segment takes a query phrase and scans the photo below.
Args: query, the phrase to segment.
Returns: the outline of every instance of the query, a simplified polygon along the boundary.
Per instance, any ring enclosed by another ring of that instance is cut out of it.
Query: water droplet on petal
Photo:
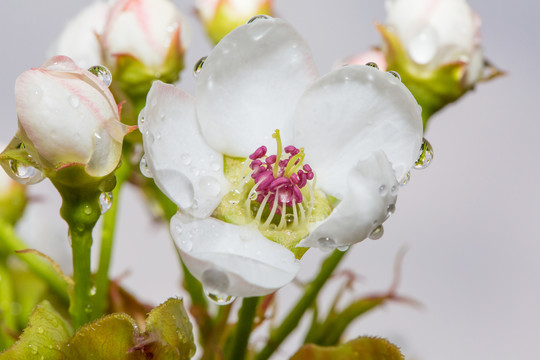
[[[236,297],[229,295],[221,293],[215,293],[204,289],[205,294],[208,299],[212,302],[218,305],[222,306],[231,304],[236,298]]]
[[[395,71],[388,71],[388,73],[392,75],[400,81],[401,81],[401,76]]]
[[[336,246],[336,244],[334,240],[329,237],[322,237],[317,240],[318,243],[320,248],[325,249],[334,249]]]
[[[192,160],[190,155],[186,153],[180,156],[180,158],[185,165],[190,165]]]
[[[179,235],[183,232],[183,228],[179,225],[175,225],[174,230],[175,228],[176,233]]]
[[[386,213],[387,211],[387,216],[388,216],[392,215],[395,211],[396,207],[395,208],[395,204],[392,204],[388,205],[387,209]]]
[[[382,184],[382,186],[381,184],[378,190],[380,195],[385,197],[388,192],[386,185]]]
[[[104,192],[100,194],[99,199],[99,204],[102,215],[103,214],[108,211],[111,207],[112,206],[113,196],[112,192]]]
[[[79,100],[78,96],[74,95],[70,95],[72,96],[69,96],[68,100],[70,104],[73,108],[77,108],[80,104],[80,100]]]
[[[379,69],[378,65],[374,62],[369,62],[364,65],[377,69]]]
[[[221,187],[217,179],[213,177],[209,176],[204,176],[206,177],[201,178],[199,182],[199,185],[202,191],[209,195],[214,197],[218,195],[221,191]]]
[[[428,140],[424,138],[420,148],[420,155],[414,166],[417,169],[423,169],[427,168],[430,164],[433,158],[433,150],[431,145]]]
[[[96,294],[97,290],[96,286],[92,286],[89,291],[89,295],[92,296],[94,296]]]
[[[247,21],[247,24],[249,24],[259,20],[264,20],[271,19],[271,17],[267,15],[256,15]]]
[[[393,185],[390,190],[390,191],[392,195],[396,195],[398,192],[398,187],[395,185]]]
[[[193,242],[191,240],[185,239],[181,241],[182,245],[182,250],[187,251],[185,252],[190,252],[192,250],[193,246]]]
[[[9,167],[11,171],[11,177],[18,182],[25,185],[30,185],[38,183],[44,179],[44,175],[41,171],[34,167],[13,159],[8,161]]]
[[[149,168],[147,160],[145,155],[143,155],[140,161],[140,170],[142,174],[143,175],[148,178],[152,178],[152,174]]]
[[[44,329],[40,327],[39,328],[38,326],[37,331],[39,334],[43,334],[44,333]]]
[[[408,171],[400,182],[400,186],[403,186],[409,183],[411,174],[410,175],[410,170],[409,173]]]
[[[29,345],[28,345],[32,354],[37,355],[38,351],[36,346],[31,344]]]
[[[91,305],[87,305],[84,310],[87,314],[91,313],[93,310]]]
[[[369,239],[373,240],[377,240],[381,238],[382,237],[384,233],[384,229],[382,225],[378,225],[369,235]]]
[[[111,84],[112,80],[112,76],[110,70],[105,67],[100,65],[96,65],[89,68],[88,71],[93,74],[102,82],[108,87]]]
[[[212,292],[217,293],[224,293],[228,288],[230,283],[227,274],[220,270],[211,268],[204,271],[202,275],[201,280],[205,288]]]
[[[349,246],[347,245],[343,246],[336,247],[338,248],[336,249],[342,252],[344,252],[348,250],[349,248]]]
[[[420,33],[409,42],[408,53],[411,59],[418,64],[424,65],[432,61],[435,57],[438,50],[438,37],[436,31],[432,27],[428,26],[423,29]]]
[[[207,58],[207,56],[204,56],[198,60],[194,67],[193,72],[194,77],[197,78],[202,69]]]

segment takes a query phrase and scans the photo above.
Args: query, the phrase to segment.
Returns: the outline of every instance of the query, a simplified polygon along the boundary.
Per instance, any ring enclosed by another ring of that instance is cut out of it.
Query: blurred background
[[[388,338],[401,347],[408,359],[422,360],[487,359],[530,359],[536,353],[540,330],[540,238],[538,234],[540,211],[540,141],[539,72],[537,64],[540,51],[538,14],[540,3],[533,1],[469,0],[471,5],[481,17],[484,49],[488,58],[508,75],[482,85],[432,118],[426,136],[434,147],[435,160],[427,170],[413,171],[410,183],[400,193],[396,213],[385,225],[385,235],[378,241],[367,240],[353,247],[342,265],[362,277],[355,287],[356,295],[386,292],[391,283],[396,255],[403,247],[408,250],[403,263],[398,293],[415,299],[423,304],[421,308],[395,303],[376,310],[359,320],[347,334],[350,339],[358,335],[375,335]],[[0,2],[0,27],[2,51],[0,62],[0,108],[4,109],[0,122],[0,142],[7,143],[15,133],[17,126],[13,88],[16,77],[25,70],[41,65],[46,59],[46,50],[65,25],[89,1],[77,0],[22,0]],[[153,222],[140,194],[131,187],[123,191],[112,269],[112,277],[123,276],[123,284],[146,302],[156,304],[172,296],[182,296],[180,289],[181,274],[166,226]],[[276,14],[292,23],[310,45],[321,75],[328,72],[335,60],[364,51],[382,42],[373,24],[386,18],[382,1],[352,0],[275,0]],[[66,269],[71,268],[67,228],[58,215],[60,200],[47,180],[31,188],[33,201],[20,228],[21,235],[34,247],[54,257]],[[191,92],[195,87],[191,69],[198,59],[209,52],[210,45],[194,15],[192,1],[175,0],[192,25],[193,35],[180,85]],[[312,249],[302,261],[300,280],[307,280],[316,272],[324,253]],[[293,284],[280,291],[279,310],[284,313],[300,290]],[[275,358],[286,358],[295,351],[298,334]],[[329,285],[322,302],[329,303],[337,289]]]

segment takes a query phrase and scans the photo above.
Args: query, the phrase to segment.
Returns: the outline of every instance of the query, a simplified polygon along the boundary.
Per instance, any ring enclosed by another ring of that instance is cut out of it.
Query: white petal
[[[71,20],[67,24],[62,33],[48,51],[51,57],[55,55],[65,55],[71,57],[80,67],[85,68],[95,65],[102,64],[101,50],[100,45],[98,40],[98,36],[103,30],[110,6],[105,2],[97,1],[86,7]]]
[[[398,179],[401,180],[418,158],[423,133],[422,128],[421,111],[413,96],[403,84],[391,74],[379,71],[369,66],[351,65],[334,71],[320,79],[309,88],[299,103],[296,116],[295,141],[297,145],[305,148],[306,160],[311,166],[316,174],[318,187],[327,193],[342,199],[342,189],[346,189],[346,177],[350,169],[357,161],[369,157],[373,151],[383,150],[391,163]]]
[[[203,135],[209,144],[218,151],[228,155],[246,157],[263,144],[273,150],[275,143],[271,137],[275,129],[280,129],[283,142],[287,146],[292,138],[292,121],[295,105],[307,86],[317,77],[310,50],[300,36],[290,25],[279,19],[262,19],[239,27],[228,35],[215,47],[206,60],[197,80],[197,93],[196,108]]]
[[[280,288],[293,280],[299,269],[299,263],[291,252],[282,246],[263,237],[255,227],[234,225],[212,218],[197,220],[185,215],[177,214],[171,219],[171,233],[179,248],[184,262],[192,274],[203,283],[207,289],[234,296],[241,296],[245,297],[266,295]],[[222,279],[216,284],[215,278]]]
[[[471,52],[476,43],[479,24],[476,21],[475,14],[465,0],[396,0],[387,2],[386,6],[388,15],[386,23],[394,29],[406,47],[411,58],[418,63],[435,65],[459,60],[460,56],[468,56]]]
[[[156,81],[148,93],[146,105],[139,117],[139,128],[143,135],[143,142],[147,163],[156,183],[164,193],[182,209],[197,217],[205,217],[210,215],[220,202],[222,197],[228,190],[229,185],[223,174],[223,156],[210,148],[204,141],[200,133],[195,117],[193,97],[175,86]]]
[[[347,176],[346,192],[343,200],[333,211],[329,217],[325,220],[311,233],[309,237],[300,242],[298,246],[303,247],[312,247],[331,248],[351,245],[365,239],[376,228],[383,223],[394,210],[399,186],[394,176],[391,165],[382,151],[374,153],[367,159],[353,167]]]

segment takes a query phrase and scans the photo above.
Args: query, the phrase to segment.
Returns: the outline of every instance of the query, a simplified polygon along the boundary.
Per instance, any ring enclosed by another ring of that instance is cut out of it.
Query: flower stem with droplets
[[[107,299],[109,284],[109,278],[108,276],[114,240],[114,232],[115,228],[117,211],[119,202],[120,190],[122,186],[129,176],[131,171],[131,167],[128,161],[124,159],[121,166],[115,171],[116,179],[116,186],[112,192],[112,203],[110,208],[103,216],[103,223],[100,250],[99,264],[97,272],[95,276],[95,289],[96,289],[94,301],[93,318],[99,318],[105,313],[107,306]]]
[[[72,318],[73,326],[76,330],[91,320],[93,308],[91,291],[92,287],[91,268],[91,260],[92,232],[94,227],[101,215],[99,200],[101,192],[99,188],[103,180],[89,177],[86,173],[84,168],[73,166],[57,171],[54,177],[49,177],[59,192],[62,198],[61,216],[68,224],[72,250],[73,274],[74,285],[73,290],[70,294],[70,306],[69,311]]]
[[[334,250],[334,252],[324,261],[318,274],[310,283],[306,288],[303,295],[298,301],[296,305],[282,322],[279,327],[271,331],[270,336],[265,346],[255,357],[256,360],[267,360],[281,344],[284,340],[297,326],[307,309],[309,309],[316,299],[318,294],[330,276],[337,267],[347,251]]]
[[[245,359],[250,335],[253,328],[253,324],[257,308],[260,298],[258,297],[251,297],[247,298],[244,298],[238,316],[238,320],[232,335],[232,343],[229,351],[225,359],[234,360],[241,360]]]

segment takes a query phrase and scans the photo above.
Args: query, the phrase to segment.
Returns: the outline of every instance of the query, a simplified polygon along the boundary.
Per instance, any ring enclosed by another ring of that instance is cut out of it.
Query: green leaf
[[[311,344],[305,345],[290,359],[292,360],[380,360],[404,360],[403,356],[397,347],[384,339],[371,337],[360,337],[339,346],[329,347],[323,347]]]
[[[81,327],[69,342],[63,347],[62,351],[63,355],[62,360],[74,359],[83,360],[106,360],[110,359],[119,360],[127,360],[146,359],[143,353],[130,351],[134,346],[134,339],[138,333],[135,328],[135,324],[132,318],[125,314],[118,313],[103,317],[94,322]]]
[[[389,300],[389,296],[382,296],[378,297],[369,297],[357,300],[348,305],[345,309],[337,313],[331,313],[322,324],[313,325],[305,341],[307,343],[311,343],[328,346],[334,345],[338,343],[342,334],[346,329],[354,320]]]
[[[165,360],[169,359],[174,360],[190,359],[195,353],[195,346],[193,336],[192,326],[183,305],[183,301],[179,299],[169,299],[164,303],[152,310],[149,315],[146,322],[147,323],[146,334],[147,338],[154,341],[147,347],[154,356],[154,359]]]
[[[0,354],[0,360],[58,360],[63,359],[62,354],[59,350],[62,345],[68,340],[71,330],[64,320],[53,308],[48,301],[42,301],[33,311],[29,319],[29,324],[15,344],[6,351]]]

